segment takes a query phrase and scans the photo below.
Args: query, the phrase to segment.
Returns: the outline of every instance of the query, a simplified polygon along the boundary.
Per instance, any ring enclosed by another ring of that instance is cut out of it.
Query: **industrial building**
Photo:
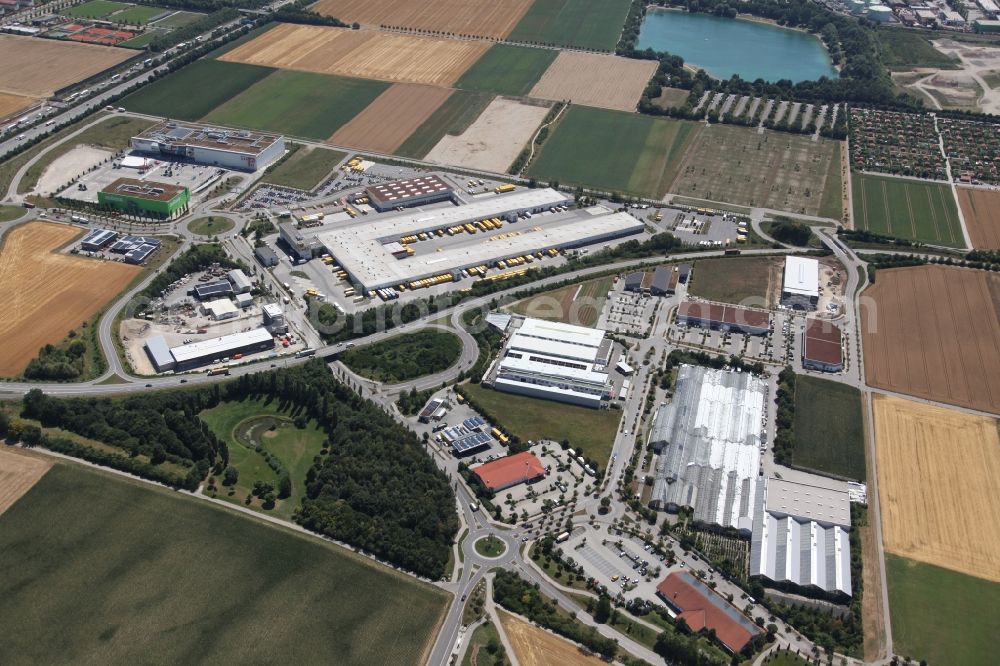
[[[640,292],[645,274],[644,272],[634,272],[626,275],[623,284],[623,290],[629,292]]]
[[[842,333],[840,328],[832,323],[824,320],[810,318],[806,320],[802,335],[802,364],[804,368],[826,372],[841,372],[844,366],[843,357]]]
[[[311,259],[322,251],[322,247],[319,243],[314,235],[307,236],[292,222],[283,222],[278,225],[280,241],[283,241],[290,255],[299,260],[306,261]]]
[[[675,293],[679,278],[679,272],[676,267],[660,266],[655,269],[649,291],[651,295],[662,296],[671,295]]]
[[[610,396],[611,385],[608,370],[614,343],[602,330],[529,318],[511,333],[485,380],[497,390],[596,408]]]
[[[202,304],[202,310],[204,314],[210,317],[215,321],[219,321],[236,317],[239,312],[231,300],[227,298],[220,298]]]
[[[673,512],[685,507],[693,509],[695,522],[733,528],[749,534],[751,530],[761,453],[764,441],[763,426],[767,389],[765,381],[749,373],[709,369],[701,366],[683,365],[679,368],[673,400],[657,411],[650,433],[649,447],[659,454],[650,506]]]
[[[119,178],[98,192],[98,201],[99,205],[130,214],[165,219],[170,219],[186,211],[190,200],[190,193],[187,187],[163,183],[150,182],[129,178]]]
[[[220,280],[213,282],[209,282],[195,286],[188,292],[193,295],[200,301],[204,301],[225,296],[226,297],[231,296],[234,292],[231,284],[226,280]]]
[[[269,303],[262,306],[263,320],[265,325],[273,334],[282,334],[288,331],[288,327],[282,309],[277,303]]]
[[[771,582],[788,583],[802,587],[811,587],[836,595],[852,596],[850,560],[850,500],[847,490],[824,487],[783,479],[757,480],[758,487],[750,554],[750,575],[763,578]]]
[[[115,231],[99,228],[93,228],[80,240],[80,246],[82,250],[94,252],[102,250],[116,239],[118,235]]]
[[[812,310],[816,308],[819,296],[819,264],[818,260],[806,257],[786,256],[785,263],[783,284],[780,302],[783,306],[799,310]]]
[[[170,120],[151,127],[131,139],[132,151],[159,159],[179,159],[199,164],[251,172],[264,168],[280,157],[285,149],[284,140],[281,136],[243,130],[233,130]]]
[[[690,326],[696,326],[709,328],[715,330],[738,332],[750,335],[764,335],[770,331],[771,324],[770,313],[736,306],[709,303],[684,301],[678,308],[677,315],[677,322]]]
[[[529,483],[545,476],[545,469],[540,460],[532,452],[522,452],[482,464],[472,470],[479,478],[485,487],[494,492],[498,492],[522,483]]]
[[[132,236],[122,236],[113,242],[108,249],[111,252],[124,255],[123,260],[127,263],[138,265],[140,264],[161,246],[161,241],[155,237]]]
[[[170,348],[162,336],[155,336],[146,341],[145,346],[147,353],[157,372],[188,370],[210,364],[224,362],[237,355],[260,352],[274,347],[274,338],[264,327],[250,330]]]
[[[683,619],[692,632],[713,630],[718,641],[733,654],[741,652],[751,640],[764,632],[758,626],[735,607],[690,573],[686,571],[670,573],[657,587],[657,595],[663,600],[678,619]]]
[[[414,178],[370,186],[365,191],[371,206],[376,210],[382,212],[395,209],[399,207],[411,207],[452,200],[453,188],[436,175],[427,175]]]
[[[255,256],[262,266],[266,268],[277,266],[279,262],[279,257],[274,251],[274,250],[266,246],[261,246],[256,248],[255,249]]]
[[[252,290],[252,283],[248,276],[244,273],[242,269],[233,269],[227,273],[227,278],[231,285],[235,294],[243,294]]]

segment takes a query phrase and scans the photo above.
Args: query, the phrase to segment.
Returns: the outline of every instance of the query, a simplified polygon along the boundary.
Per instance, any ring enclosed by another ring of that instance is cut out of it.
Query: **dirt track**
[[[4,64],[0,72],[0,92],[38,98],[51,96],[54,91],[87,78],[134,56],[133,50],[47,39],[0,34],[0,63]]]
[[[220,60],[378,80],[448,86],[455,82],[491,45],[487,42],[418,37],[365,30],[354,30],[303,25],[282,24],[222,56]]]
[[[996,420],[879,394],[874,403],[877,464],[884,544],[887,551],[912,559],[998,582],[1000,577],[1000,505],[995,501],[1000,493],[1000,438]]]
[[[48,470],[53,465],[50,461],[3,446],[0,450],[0,516],[31,488]]]
[[[1000,250],[1000,191],[958,187],[958,193],[959,201],[971,240],[973,248],[987,250]]]
[[[530,97],[558,101],[571,101],[576,104],[617,110],[634,111],[645,88],[656,69],[656,61],[628,59],[616,56],[562,51],[529,93]]]
[[[0,321],[0,337],[4,342],[0,352],[0,376],[18,375],[45,344],[60,342],[72,329],[88,319],[121,291],[141,271],[139,267],[116,262],[88,259],[52,252],[72,241],[81,233],[79,229],[51,223],[34,222],[14,228],[6,234],[0,252],[0,294],[4,295],[5,315]]]
[[[561,666],[604,666],[604,662],[597,657],[583,654],[578,646],[536,627],[498,609],[498,614],[503,630],[509,641],[521,666],[551,666],[557,664]]]
[[[533,3],[533,0],[506,0],[500,3],[493,0],[427,0],[421,3],[410,0],[321,0],[310,8],[324,15],[334,16],[347,23],[358,22],[365,25],[399,27],[496,38],[507,37]]]
[[[874,285],[862,293],[862,329],[866,377],[869,385],[923,398],[1000,414],[1000,330],[996,308],[1000,295],[1000,275],[977,270],[928,265],[919,267],[879,270]]]
[[[452,91],[445,88],[407,84],[394,84],[383,93],[361,112],[329,138],[329,142],[338,145],[384,153],[392,153],[451,96]]]

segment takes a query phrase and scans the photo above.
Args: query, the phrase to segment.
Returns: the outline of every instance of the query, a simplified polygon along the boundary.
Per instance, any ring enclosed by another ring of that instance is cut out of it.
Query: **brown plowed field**
[[[0,34],[0,92],[38,98],[51,96],[54,91],[82,80],[120,63],[135,55],[134,51],[103,46],[29,37]]]
[[[1,447],[0,452],[0,516],[31,488],[45,473],[53,465],[50,461],[13,450],[8,447]]]
[[[121,263],[82,258],[53,252],[81,234],[79,229],[53,223],[31,222],[8,231],[0,248],[0,292],[3,296],[4,315],[0,320],[0,376],[18,375],[45,344],[59,342],[75,327],[87,320],[122,290],[142,269]]]
[[[604,662],[596,656],[584,654],[578,646],[507,613],[497,610],[502,628],[521,666],[551,666],[555,664],[562,666],[604,666]]]
[[[909,558],[1000,583],[1000,504],[995,500],[1000,494],[1000,440],[996,420],[889,396],[877,395],[874,399],[877,467],[884,545],[887,551]]]
[[[921,266],[877,271],[875,284],[862,294],[862,332],[866,378],[869,385],[927,399],[1000,414],[1000,331],[997,308],[1000,297],[1000,275],[983,271],[942,266]]]
[[[0,120],[14,115],[35,103],[35,99],[29,97],[4,93],[0,92]]]
[[[409,84],[393,84],[361,112],[328,139],[333,144],[383,153],[392,153],[450,97],[452,90],[438,87]]]
[[[972,244],[975,249],[992,250],[1000,250],[1000,191],[966,188],[959,187],[958,196],[963,215]]]
[[[273,67],[388,81],[450,86],[491,46],[488,42],[418,37],[365,30],[355,30],[304,25],[282,24],[222,56],[220,60],[246,63]]]
[[[507,0],[500,2],[493,0],[426,0],[422,2],[411,0],[321,0],[310,8],[321,14],[335,17],[347,23],[357,22],[371,26],[401,27],[495,38],[506,38],[534,2],[532,0]]]
[[[656,61],[631,59],[615,56],[576,52],[562,51],[529,93],[530,97],[558,101],[571,101],[575,104],[618,110],[635,111],[638,102],[657,66]]]

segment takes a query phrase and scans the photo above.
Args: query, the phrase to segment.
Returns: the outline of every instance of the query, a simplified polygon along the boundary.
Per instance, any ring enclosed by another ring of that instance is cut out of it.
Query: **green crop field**
[[[461,89],[517,96],[526,95],[538,81],[557,56],[558,51],[553,49],[531,48],[500,44],[496,44],[471,67],[466,72],[456,85]]]
[[[406,140],[395,152],[397,155],[419,159],[424,157],[446,135],[460,135],[474,122],[494,98],[493,94],[457,90],[418,128]]]
[[[325,140],[344,124],[349,121],[389,87],[388,83],[305,72],[281,70],[255,84],[218,107],[205,117],[209,121],[229,125],[277,132],[319,140]]]
[[[77,6],[66,8],[59,11],[66,16],[82,18],[89,18],[96,19],[105,17],[116,11],[127,8],[128,4],[107,0],[90,0],[90,1]]]
[[[191,121],[199,120],[213,109],[276,71],[270,68],[204,59],[189,65],[124,98],[120,104],[130,111]]]
[[[397,336],[369,345],[354,348],[341,355],[340,360],[354,372],[362,376],[382,382],[395,383],[443,371],[452,366],[458,360],[462,350],[461,340],[452,332],[433,329],[426,329],[416,332]]]
[[[795,404],[793,461],[796,465],[820,472],[856,479],[863,482],[866,478],[865,454],[861,398],[860,392],[856,388],[840,383],[804,375],[797,375],[795,382]]]
[[[472,399],[493,417],[503,429],[524,441],[540,439],[549,439],[560,442],[565,439],[575,448],[581,448],[586,456],[596,461],[600,469],[606,469],[622,415],[621,410],[595,409],[496,391],[478,384],[466,383],[461,386]]]
[[[118,23],[122,23],[130,25],[144,25],[153,18],[171,11],[164,8],[152,6],[132,6],[124,11],[113,16],[108,19]]]
[[[689,293],[707,300],[760,307],[767,305],[767,297],[772,280],[780,279],[776,273],[779,268],[774,259],[759,257],[727,257],[701,260],[697,262],[689,284]]]
[[[567,111],[543,146],[541,153],[531,164],[528,171],[529,175],[538,179],[658,198],[663,196],[676,176],[682,158],[691,142],[701,130],[701,125],[691,122],[657,118],[630,113],[578,106],[573,106]]]
[[[1000,635],[1000,583],[991,582],[887,553],[886,568],[894,652],[918,660],[925,660],[931,664],[960,664],[964,666],[985,666],[996,663],[995,637]]]
[[[957,247],[964,247],[964,240],[958,216],[956,204],[950,187],[946,184],[854,173],[852,177],[852,192],[855,224],[858,228],[882,234],[933,244]]]
[[[419,662],[451,596],[330,544],[173,492],[67,463],[58,463],[29,492],[0,517],[0,622],[5,634],[0,643],[0,662],[9,664],[106,663],[338,663],[381,665]]]
[[[620,38],[629,6],[629,0],[536,0],[509,36],[510,41],[529,42],[591,49],[614,50]]]
[[[313,147],[301,146],[294,153],[269,170],[262,179],[263,182],[310,191],[321,183],[346,156],[344,152]]]

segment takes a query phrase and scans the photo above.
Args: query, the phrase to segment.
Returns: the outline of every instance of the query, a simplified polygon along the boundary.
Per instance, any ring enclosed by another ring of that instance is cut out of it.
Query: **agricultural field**
[[[378,81],[352,79],[298,71],[283,70],[270,75],[216,108],[206,116],[205,120],[226,125],[272,131],[324,141],[359,113],[388,88],[388,84]]]
[[[561,322],[593,328],[599,319],[609,292],[613,284],[613,278],[609,276],[577,284],[568,285],[558,289],[538,294],[512,304],[508,309],[515,313],[544,320]]]
[[[456,90],[438,109],[397,148],[396,154],[414,158],[422,158],[429,152],[447,135],[456,136],[460,135],[468,129],[494,99],[493,95],[485,93],[478,93]]]
[[[606,469],[622,415],[619,410],[601,410],[501,392],[484,387],[480,384],[466,383],[461,387],[475,402],[499,420],[502,429],[518,437],[523,441],[542,439],[549,439],[560,442],[565,439],[575,448],[581,448],[586,456],[596,461],[601,470]]]
[[[876,450],[883,537],[886,550],[900,556],[1000,583],[1000,560],[995,556],[1000,550],[1000,507],[993,500],[1000,492],[1000,436],[996,419],[884,395],[876,394],[874,400]]]
[[[957,191],[960,205],[973,248],[984,250],[1000,250],[1000,192],[992,190],[965,188],[959,187]]]
[[[681,158],[703,130],[702,124],[573,105],[566,111],[545,143],[540,153],[529,166],[528,175],[541,180],[594,187],[605,190],[658,198],[664,195],[677,175]]]
[[[515,96],[527,95],[557,57],[558,51],[551,49],[532,48],[502,44],[496,44],[468,69],[455,85],[461,89]]]
[[[51,461],[36,455],[32,455],[18,449],[3,447],[0,451],[0,517],[40,480],[52,465]]]
[[[875,283],[862,293],[862,336],[866,379],[870,386],[927,399],[1000,414],[1000,329],[997,325],[1000,299],[1000,276],[994,273],[954,267],[928,266],[878,270]]]
[[[519,664],[526,666],[549,666],[556,663],[562,666],[603,666],[604,662],[596,655],[588,655],[575,644],[504,611],[497,611],[503,631],[511,645]]]
[[[134,56],[130,51],[97,45],[10,35],[0,33],[0,60],[4,65],[0,75],[0,89],[6,94],[12,94],[35,98],[49,97],[56,91],[117,65]]]
[[[793,459],[796,467],[802,467],[822,473],[858,480],[862,482],[866,480],[865,452],[861,393],[855,388],[848,385],[805,375],[797,375],[795,381],[795,403]]]
[[[838,154],[838,142],[822,139],[815,143],[807,136],[778,132],[758,133],[755,129],[729,125],[714,125],[702,131],[686,154],[678,176],[669,191],[682,196],[752,207],[763,207],[797,213],[818,215],[825,188],[834,185],[828,182],[831,163]]]
[[[608,55],[562,51],[530,92],[531,97],[556,101],[568,101],[575,104],[624,111],[634,111],[645,88],[657,67],[656,61],[632,59]]]
[[[33,105],[36,101],[35,99],[20,95],[9,94],[0,92],[0,120],[12,116]]]
[[[373,31],[361,31],[306,25],[282,24],[220,56],[220,60],[273,67],[378,80],[450,86],[489,49],[488,43],[479,41],[466,41],[413,36]]]
[[[51,223],[33,222],[8,230],[0,247],[0,293],[5,294],[6,315],[0,322],[0,335],[5,341],[3,353],[0,357],[0,376],[18,375],[36,355],[43,344],[58,343],[75,327],[88,320],[131,282],[140,271],[139,267],[116,262],[87,259],[53,252],[74,240],[82,233],[79,229]],[[43,274],[46,280],[36,279]]]
[[[443,33],[454,33],[459,36],[472,36],[502,39],[508,35],[532,4],[532,0],[510,0],[501,3],[490,0],[430,0],[426,2],[413,2],[409,0],[321,0],[310,8],[321,14],[335,17],[346,23],[357,22],[365,26],[403,28]]]
[[[67,463],[58,463],[23,497],[0,518],[0,589],[6,590],[0,620],[6,630],[0,660],[9,663],[45,663],[97,661],[108,663],[138,663],[155,654],[158,661],[178,663],[194,660],[222,663],[273,662],[347,662],[364,665],[422,663],[450,597],[443,592],[335,546],[175,492]],[[51,637],[52,626],[59,626],[58,640]]]
[[[887,553],[885,558],[894,652],[932,664],[960,664],[964,666],[989,666],[995,663],[995,636],[1000,635],[1000,616],[996,610],[1000,605],[1000,585]]]
[[[459,135],[445,135],[440,141],[424,158],[428,161],[455,166],[499,172],[505,172],[533,135],[549,111],[549,106],[538,103],[529,104],[506,98],[495,98],[468,128]]]
[[[699,260],[696,264],[689,286],[689,294],[711,301],[760,307],[771,307],[774,303],[781,285],[783,264],[782,259],[751,257],[730,257]]]
[[[933,244],[964,248],[964,240],[953,195],[948,185],[928,182],[861,174],[853,174],[852,179],[852,195],[856,228],[873,232]]]
[[[444,371],[456,363],[462,352],[462,341],[452,332],[433,329],[427,329],[416,332],[393,337],[377,343],[355,348],[339,356],[342,363],[357,374],[381,382],[396,383]]]
[[[536,0],[508,37],[510,41],[610,51],[614,51],[620,38],[629,6],[629,0]]]
[[[391,86],[362,111],[338,129],[328,140],[331,144],[391,154],[447,100],[453,91],[446,88],[400,83]]]
[[[267,171],[262,179],[263,182],[309,191],[320,185],[323,181],[347,156],[343,152],[307,146],[301,146],[295,152]]]

